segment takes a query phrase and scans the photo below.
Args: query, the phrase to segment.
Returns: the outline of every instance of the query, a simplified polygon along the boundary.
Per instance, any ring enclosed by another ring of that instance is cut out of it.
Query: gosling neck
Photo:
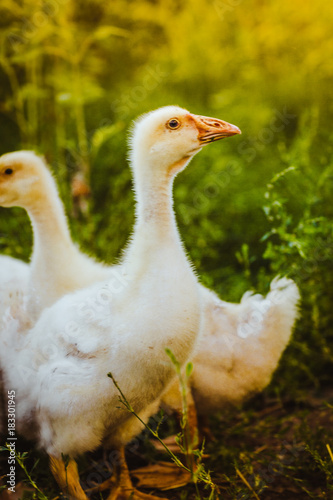
[[[172,197],[173,179],[165,178],[161,179],[151,179],[153,178],[137,180],[135,190],[136,206],[135,210],[136,220],[136,224],[142,227],[147,225],[152,226],[156,226],[155,230],[172,231],[175,224],[175,217],[173,209],[173,201]]]
[[[26,207],[32,224],[34,241],[33,252],[31,261],[32,265],[32,273],[48,274],[52,273],[52,269],[56,269],[64,264],[75,248],[72,242],[64,210],[57,191],[56,187],[52,185],[38,192],[38,197],[31,206]]]
[[[142,271],[144,261],[146,266],[154,265],[164,259],[164,265],[177,255],[183,266],[188,264],[177,227],[173,206],[172,190],[174,177],[179,168],[172,165],[163,171],[147,163],[139,165],[132,162],[136,203],[136,219],[133,236],[125,254],[125,259],[130,267],[128,269],[129,274],[136,272],[137,266]]]
[[[140,227],[140,231],[144,231],[145,228],[153,233],[150,236],[164,239],[165,237],[179,240],[175,216],[173,208],[173,199],[172,192],[175,175],[179,172],[190,159],[187,158],[175,164],[170,166],[166,169],[162,169],[156,168],[152,161],[146,160],[144,166],[133,163],[132,167],[133,171],[136,206],[135,212],[136,216],[136,223],[135,230]]]

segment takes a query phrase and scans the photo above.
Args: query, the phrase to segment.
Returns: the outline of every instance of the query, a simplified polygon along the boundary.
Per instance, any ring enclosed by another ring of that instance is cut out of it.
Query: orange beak
[[[212,142],[241,133],[240,129],[236,126],[224,121],[219,119],[196,115],[192,114],[191,116],[195,123],[198,130],[198,139],[203,143],[208,143]]]

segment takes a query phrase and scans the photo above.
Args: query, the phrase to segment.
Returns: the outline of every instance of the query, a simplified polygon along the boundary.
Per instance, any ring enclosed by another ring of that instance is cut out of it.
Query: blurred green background
[[[244,134],[205,148],[176,180],[174,195],[180,231],[202,281],[228,300],[238,301],[247,288],[267,292],[270,280],[277,274],[289,274],[300,287],[303,299],[301,319],[272,386],[274,392],[296,392],[328,384],[333,362],[332,188],[333,184],[332,143],[333,5],[325,0],[310,2],[283,0],[214,0],[210,2],[182,0],[89,0],[2,0],[0,10],[1,41],[0,64],[0,153],[26,148],[44,154],[58,179],[60,192],[68,211],[73,237],[85,250],[110,263],[119,256],[133,225],[133,198],[130,173],[127,163],[127,134],[132,120],[142,113],[167,104],[177,104],[195,113],[221,118],[239,126]],[[32,235],[27,216],[22,209],[0,209],[0,252],[27,260],[31,250]],[[80,176],[91,189],[91,197],[73,196],[72,181]]]

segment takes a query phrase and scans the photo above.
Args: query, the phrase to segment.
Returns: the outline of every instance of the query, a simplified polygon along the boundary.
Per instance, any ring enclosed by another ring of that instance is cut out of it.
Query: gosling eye
[[[179,120],[177,118],[173,118],[167,122],[167,127],[172,130],[178,129],[179,128],[181,124]]]
[[[9,175],[13,174],[13,169],[11,168],[7,168],[4,173],[7,175]]]

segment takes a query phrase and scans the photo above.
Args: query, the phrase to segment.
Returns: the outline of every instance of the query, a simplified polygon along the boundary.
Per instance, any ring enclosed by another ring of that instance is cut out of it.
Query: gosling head
[[[46,193],[45,183],[52,184],[52,177],[42,158],[30,151],[16,151],[18,152],[7,153],[0,157],[0,206],[7,207],[19,206],[28,209],[38,204],[38,200]]]
[[[130,142],[131,148],[131,162],[134,167],[138,162],[142,165],[149,165],[155,169],[169,173],[176,173],[183,169],[193,156],[201,150],[203,146],[226,137],[241,133],[239,128],[222,120],[193,114],[177,106],[167,106],[151,112],[138,119],[135,124]]]

